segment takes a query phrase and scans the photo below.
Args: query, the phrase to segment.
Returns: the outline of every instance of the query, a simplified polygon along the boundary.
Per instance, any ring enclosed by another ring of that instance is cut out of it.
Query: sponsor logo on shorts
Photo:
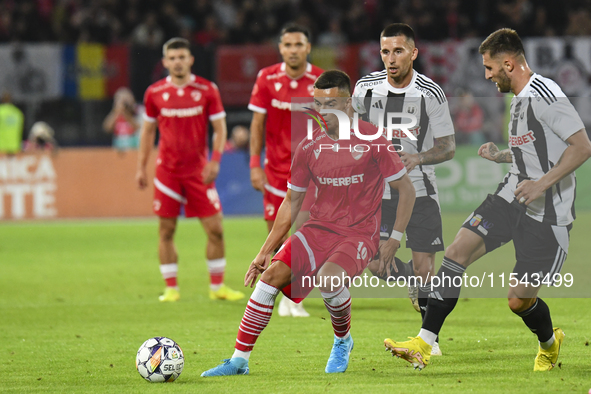
[[[470,226],[475,227],[479,225],[482,219],[482,216],[480,215],[476,215],[469,221]]]
[[[267,203],[265,207],[265,212],[266,212],[268,216],[273,216],[275,212],[275,208],[273,204],[271,203]]]

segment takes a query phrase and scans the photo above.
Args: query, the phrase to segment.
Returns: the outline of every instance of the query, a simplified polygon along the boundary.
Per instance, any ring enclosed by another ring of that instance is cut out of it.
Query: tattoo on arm
[[[510,149],[507,149],[500,151],[496,154],[495,161],[495,162],[500,163],[511,163],[512,161],[512,157]]]
[[[453,158],[455,153],[455,139],[454,135],[452,135],[434,139],[434,147],[425,152],[419,153],[420,164],[428,165],[433,164],[437,164],[449,160]]]

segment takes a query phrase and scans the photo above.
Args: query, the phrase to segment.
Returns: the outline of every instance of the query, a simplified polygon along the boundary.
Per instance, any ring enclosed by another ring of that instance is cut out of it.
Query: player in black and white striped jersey
[[[418,50],[415,46],[415,37],[412,28],[406,24],[397,23],[387,26],[382,32],[380,37],[381,57],[386,69],[366,75],[357,82],[353,95],[353,107],[364,119],[376,125],[386,127],[389,123],[408,124],[410,119],[393,117],[387,114],[395,112],[416,117],[416,124],[407,128],[415,138],[411,139],[397,128],[392,131],[393,143],[402,145],[401,157],[416,190],[416,200],[411,219],[406,231],[406,246],[411,249],[414,274],[423,278],[423,288],[412,286],[409,292],[413,305],[424,317],[429,285],[427,281],[435,274],[434,263],[436,252],[444,250],[441,217],[434,169],[434,165],[451,159],[455,152],[454,130],[446,97],[442,89],[429,78],[413,70],[413,61],[417,58]],[[381,241],[398,235],[392,231],[396,217],[397,194],[386,185],[382,205]],[[368,268],[377,276],[384,278],[392,274],[391,268],[379,266],[379,260],[374,260]],[[403,271],[409,271],[399,259],[395,265]],[[439,349],[434,349],[434,354],[440,355]]]
[[[582,121],[573,106],[555,82],[532,72],[526,61],[522,41],[513,29],[500,29],[489,36],[480,46],[486,78],[496,83],[499,91],[516,93],[511,103],[509,129],[509,149],[501,151],[492,143],[483,144],[478,152],[483,158],[500,163],[512,163],[512,167],[493,195],[489,195],[464,223],[453,243],[447,248],[438,277],[450,277],[450,283],[435,289],[430,295],[426,316],[418,336],[407,342],[385,341],[387,348],[406,360],[416,364],[421,368],[428,364],[431,348],[445,320],[457,303],[461,287],[455,286],[455,278],[462,277],[466,268],[485,254],[512,240],[516,251],[516,263],[512,274],[518,282],[510,287],[508,295],[509,307],[539,339],[539,348],[534,364],[534,371],[549,371],[555,366],[565,334],[560,328],[554,328],[548,306],[538,295],[541,285],[551,284],[556,281],[568,253],[570,228],[574,218],[575,170],[591,157],[591,145]]]

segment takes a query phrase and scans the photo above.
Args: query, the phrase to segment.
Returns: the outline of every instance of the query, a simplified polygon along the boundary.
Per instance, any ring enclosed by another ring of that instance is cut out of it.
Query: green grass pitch
[[[551,309],[554,322],[565,330],[566,336],[558,366],[550,373],[532,373],[533,362],[537,349],[536,339],[508,308],[504,298],[463,298],[441,331],[442,357],[432,359],[432,364],[420,373],[384,352],[383,339],[388,336],[398,339],[416,335],[420,326],[420,315],[414,311],[407,298],[355,299],[353,305],[352,334],[356,343],[346,374],[326,375],[324,369],[332,343],[332,330],[328,314],[319,298],[306,300],[306,307],[312,316],[306,319],[281,318],[275,315],[259,340],[250,361],[251,376],[204,379],[200,374],[231,355],[235,337],[246,301],[234,303],[210,301],[208,297],[203,233],[197,221],[184,220],[179,223],[177,242],[180,258],[179,282],[182,298],[175,304],[160,304],[156,298],[164,287],[157,265],[156,242],[156,218],[147,220],[26,223],[3,223],[0,227],[0,393],[71,393],[218,392],[297,393],[301,392],[366,393],[381,392],[424,393],[471,392],[494,393],[588,392],[591,387],[591,300],[587,298],[545,298]],[[141,343],[152,336],[169,336],[181,345],[186,357],[184,370],[178,381],[164,385],[145,382],[135,370],[135,354]],[[226,282],[234,288],[241,288],[244,271],[265,238],[265,224],[260,218],[227,218],[225,222],[228,265]],[[562,272],[576,272],[575,280],[589,290],[588,260],[591,253],[591,212],[579,216],[571,236],[571,251]],[[479,273],[491,266],[510,271],[514,261],[512,245],[507,245],[470,268],[468,273]],[[447,213],[444,217],[444,239],[449,244],[466,215]],[[409,250],[403,249],[398,253],[403,260],[410,257]]]

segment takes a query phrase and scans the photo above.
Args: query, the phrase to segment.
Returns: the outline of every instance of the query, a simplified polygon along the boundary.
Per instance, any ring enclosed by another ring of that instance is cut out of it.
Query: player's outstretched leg
[[[334,342],[325,370],[326,373],[342,373],[346,371],[348,366],[350,354],[353,349],[354,343],[350,333],[351,307],[351,298],[349,290],[345,287],[342,287],[333,292],[321,292],[325,305],[331,316],[331,320],[334,332]]]
[[[431,356],[432,348],[438,336],[440,330],[446,318],[452,311],[457,303],[461,288],[461,281],[455,278],[461,277],[465,271],[465,267],[445,256],[435,281],[441,285],[434,288],[429,297],[427,309],[419,335],[409,341],[401,342],[397,342],[387,338],[384,342],[387,350],[391,351],[393,355],[401,358],[411,363],[417,368],[421,369],[428,365]]]
[[[565,334],[563,330],[559,328],[553,328],[553,337],[554,339],[549,347],[545,348],[541,346],[547,346],[549,341],[545,342],[544,344],[540,343],[538,353],[535,359],[534,366],[534,371],[548,371],[554,368],[556,364],[559,354],[562,343],[565,337]]]
[[[534,371],[550,371],[555,365],[559,355],[561,345],[564,339],[565,335],[562,329],[552,327],[552,321],[549,309],[546,303],[540,298],[518,298],[516,294],[527,294],[528,290],[519,286],[510,290],[508,300],[510,309],[516,314],[521,317],[526,326],[538,337],[539,345],[539,350],[534,363]],[[533,289],[533,292],[537,293],[537,289]]]
[[[260,280],[257,284],[249,300],[240,325],[235,345],[235,351],[232,358],[223,360],[224,363],[202,373],[202,377],[237,375],[245,375],[249,373],[248,360],[256,341],[261,333],[267,325],[271,317],[274,306],[275,300],[280,290],[276,287],[270,285]]]

